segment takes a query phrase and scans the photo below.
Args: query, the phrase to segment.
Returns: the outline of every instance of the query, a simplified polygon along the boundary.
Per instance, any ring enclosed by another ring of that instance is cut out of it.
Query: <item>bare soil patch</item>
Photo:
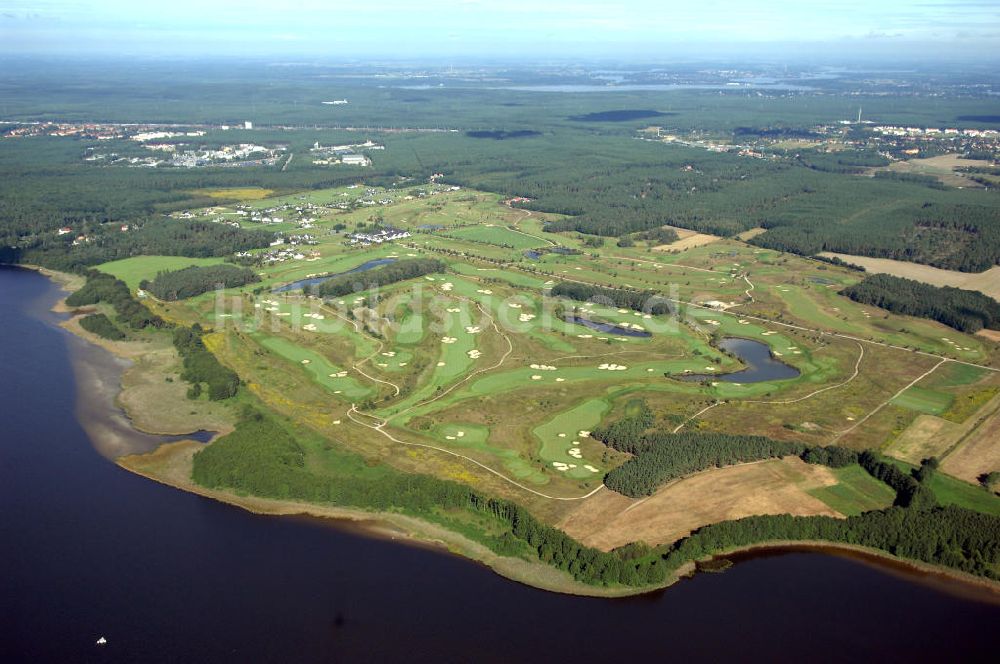
[[[921,460],[933,456],[942,456],[958,439],[962,434],[963,426],[936,416],[922,414],[917,417],[886,451],[889,455],[914,464],[919,464]]]
[[[713,243],[721,239],[719,236],[701,233],[686,229],[669,226],[666,227],[675,229],[679,239],[674,242],[654,247],[654,251],[681,251]]]
[[[946,473],[973,483],[978,483],[979,476],[984,473],[1000,470],[1000,396],[989,402],[981,411],[985,414],[974,419],[975,427],[956,449],[947,455],[942,462],[941,467]]]
[[[667,485],[648,498],[635,500],[610,491],[604,491],[587,500],[557,525],[566,532],[586,544],[606,551],[639,539],[651,545],[674,542],[698,528],[712,523],[754,515],[779,514],[843,516],[806,491],[836,484],[838,480],[827,467],[807,464],[795,457],[779,459],[705,471]]]
[[[976,290],[1000,301],[1000,265],[980,273],[969,273],[942,269],[920,264],[890,259],[875,258],[830,252],[823,252],[818,255],[825,257],[836,257],[847,262],[862,266],[870,273],[882,273],[923,282],[935,286],[950,286],[970,290]]]
[[[740,233],[736,236],[739,240],[743,241],[747,241],[755,237],[767,232],[767,229],[758,227],[747,230]]]

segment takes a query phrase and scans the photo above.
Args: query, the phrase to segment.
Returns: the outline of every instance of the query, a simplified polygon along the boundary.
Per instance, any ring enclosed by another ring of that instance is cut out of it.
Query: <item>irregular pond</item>
[[[381,258],[368,261],[352,269],[340,273],[324,275],[324,276],[305,279],[280,286],[272,289],[272,292],[277,293],[303,289],[343,275],[366,271],[389,263],[395,262],[398,259],[392,258]]]
[[[648,331],[631,329],[608,323],[600,322],[574,316],[568,316],[564,319],[570,323],[581,325],[599,331],[624,336],[646,338],[653,336]]]
[[[736,372],[713,374],[685,374],[672,376],[685,381],[699,381],[707,379],[714,379],[725,382],[748,383],[790,379],[801,375],[797,369],[774,358],[768,345],[757,341],[741,338],[724,338],[719,344],[720,348],[733,354],[746,364],[747,368]]]

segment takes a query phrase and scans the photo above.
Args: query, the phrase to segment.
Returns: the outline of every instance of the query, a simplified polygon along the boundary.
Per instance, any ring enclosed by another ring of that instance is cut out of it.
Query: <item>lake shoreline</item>
[[[430,549],[460,557],[472,563],[484,565],[505,578],[537,589],[564,594],[600,598],[623,598],[658,593],[695,574],[697,563],[743,556],[750,557],[756,553],[814,552],[851,558],[890,574],[897,574],[912,583],[931,585],[941,591],[968,597],[960,588],[972,591],[980,601],[1000,604],[1000,583],[949,568],[897,557],[885,551],[835,542],[787,540],[755,543],[722,551],[682,565],[661,586],[640,588],[608,588],[578,583],[556,568],[537,562],[498,556],[482,545],[436,524],[399,513],[371,512],[358,509],[240,495],[226,491],[213,490],[194,483],[190,478],[190,464],[194,453],[204,445],[191,439],[161,444],[151,451],[138,454],[121,454],[112,457],[113,462],[122,469],[161,484],[243,509],[256,515],[316,518],[335,527],[349,527],[362,535]],[[76,325],[71,325],[74,317],[56,324],[79,339],[108,351],[124,372],[130,359],[127,351],[114,342],[105,343]],[[81,282],[76,276],[29,265],[19,267],[39,272],[65,291]],[[106,429],[81,422],[95,448],[102,452],[101,432]],[[138,427],[117,397],[115,401],[131,428],[143,433],[161,435]],[[54,313],[71,314],[77,310],[66,306],[64,295],[50,308]],[[77,365],[87,362],[80,354],[70,352],[71,362]],[[193,433],[196,429],[171,434],[181,436]],[[74,365],[74,372],[79,376],[82,367]],[[124,388],[119,375],[118,392]],[[91,408],[80,415],[93,414]]]

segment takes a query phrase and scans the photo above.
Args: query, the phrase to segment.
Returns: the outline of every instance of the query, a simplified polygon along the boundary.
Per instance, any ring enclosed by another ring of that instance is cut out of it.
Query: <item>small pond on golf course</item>
[[[392,258],[381,258],[368,261],[352,269],[340,273],[324,275],[324,276],[305,279],[274,288],[271,292],[278,293],[303,289],[307,287],[319,284],[332,278],[348,274],[365,271],[394,262],[398,259]]]
[[[683,374],[674,377],[686,381],[699,381],[707,379],[738,383],[752,383],[795,378],[801,374],[797,369],[774,358],[768,345],[754,340],[731,337],[722,339],[718,345],[722,349],[735,355],[747,365],[746,369],[734,372],[717,374]]]
[[[628,328],[608,323],[595,321],[575,316],[568,316],[564,319],[570,323],[581,325],[602,332],[631,337],[647,338],[653,336],[647,331]]]

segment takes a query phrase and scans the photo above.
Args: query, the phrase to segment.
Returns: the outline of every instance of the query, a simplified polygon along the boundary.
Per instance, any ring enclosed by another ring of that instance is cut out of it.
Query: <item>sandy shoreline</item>
[[[195,441],[184,440],[158,445],[155,450],[139,454],[118,454],[113,459],[119,467],[162,484],[244,509],[254,514],[274,516],[304,516],[325,520],[334,525],[348,524],[362,534],[458,555],[472,562],[485,565],[505,578],[539,589],[567,594],[608,598],[632,596],[657,592],[694,573],[696,566],[694,562],[684,564],[661,587],[636,589],[606,588],[578,583],[567,574],[542,563],[498,556],[484,546],[436,524],[402,514],[368,512],[364,510],[238,495],[230,492],[209,489],[196,484],[190,478],[191,459],[202,444]],[[824,541],[774,541],[738,547],[706,557],[702,561],[763,553],[810,551],[850,557],[916,583],[929,583],[942,591],[1000,604],[1000,583],[947,568],[901,558],[876,549]],[[130,351],[118,342],[106,342],[85,331],[72,318],[59,325],[69,332],[108,351],[119,361],[129,362]],[[33,266],[20,266],[37,271],[53,280],[65,291],[83,284],[82,278]],[[106,451],[110,447],[100,440],[114,427],[89,425],[81,421],[96,448]],[[77,310],[66,306],[64,296],[51,309],[58,313],[72,313]],[[86,360],[71,352],[71,359],[77,366]],[[81,420],[94,413],[93,408],[81,409]],[[131,428],[136,426],[123,406],[122,411]],[[182,435],[192,433],[191,429],[167,435]],[[78,373],[87,367],[74,366]],[[123,389],[119,376],[118,390]]]

